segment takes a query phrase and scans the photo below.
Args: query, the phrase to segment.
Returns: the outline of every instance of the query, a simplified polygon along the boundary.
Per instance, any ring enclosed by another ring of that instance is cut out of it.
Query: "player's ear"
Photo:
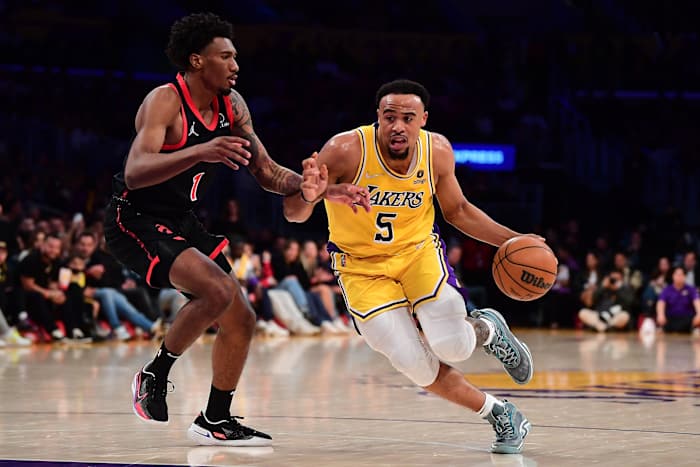
[[[202,66],[202,56],[198,54],[194,53],[189,55],[189,59],[190,65],[195,69],[200,69]]]
[[[428,115],[428,111],[424,111],[422,118],[421,124],[421,128],[425,126],[427,122]]]

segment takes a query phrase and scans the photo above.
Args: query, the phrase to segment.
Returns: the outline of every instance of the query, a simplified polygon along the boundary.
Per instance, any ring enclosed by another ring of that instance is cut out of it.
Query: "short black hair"
[[[78,235],[77,240],[79,240],[84,237],[89,237],[94,240],[96,241],[96,235],[91,231],[86,230],[84,231],[83,231]]]
[[[233,25],[212,13],[195,13],[184,17],[174,23],[171,28],[166,54],[173,65],[180,71],[186,71],[189,66],[189,56],[194,53],[199,53],[217,37],[233,39]]]
[[[405,79],[399,79],[383,84],[377,92],[375,105],[379,109],[379,103],[383,97],[389,94],[413,94],[418,96],[424,104],[424,108],[427,110],[430,100],[430,95],[426,88],[421,84],[417,82]]]
[[[86,259],[81,256],[77,253],[77,252],[73,251],[66,257],[65,264],[67,265],[72,261],[75,259],[81,260],[82,261],[86,261]]]
[[[58,233],[52,232],[48,233],[47,233],[45,237],[45,242],[49,240],[50,239],[54,239],[59,241],[62,242],[62,238],[60,237]]]

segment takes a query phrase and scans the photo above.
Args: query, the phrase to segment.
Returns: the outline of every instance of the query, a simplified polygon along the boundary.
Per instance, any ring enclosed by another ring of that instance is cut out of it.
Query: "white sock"
[[[502,402],[497,399],[488,393],[484,393],[485,395],[485,400],[484,404],[481,409],[476,413],[482,418],[486,418],[488,414],[490,414],[495,404],[496,405],[503,406]]]
[[[489,345],[492,341],[495,334],[495,325],[489,320],[482,318],[478,318],[481,320],[486,323],[489,329],[489,335],[483,344],[484,346]]]

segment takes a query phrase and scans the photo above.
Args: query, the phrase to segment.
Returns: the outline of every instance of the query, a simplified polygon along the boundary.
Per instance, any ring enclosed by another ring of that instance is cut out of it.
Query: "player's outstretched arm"
[[[313,206],[323,198],[333,202],[345,204],[351,208],[353,212],[358,212],[358,208],[362,208],[366,211],[370,211],[369,193],[367,188],[352,184],[361,156],[361,149],[358,136],[352,131],[336,134],[325,144],[318,155],[314,154],[302,162],[303,176],[302,191],[298,194],[286,197],[284,202],[285,216],[290,222],[305,222],[313,211]]]
[[[246,140],[232,136],[219,137],[207,143],[195,145],[172,153],[165,157],[158,155],[165,140],[167,129],[174,126],[180,115],[180,100],[176,92],[166,86],[162,86],[152,91],[144,100],[137,114],[135,121],[137,135],[131,146],[124,170],[125,182],[129,189],[137,189],[161,183],[186,170],[201,161],[222,163],[233,169],[238,169],[238,164],[246,165],[249,154],[245,148],[249,144]]]
[[[433,164],[436,181],[436,193],[444,219],[466,235],[495,246],[499,246],[507,240],[520,234],[498,223],[476,206],[468,201],[462,191],[455,174],[455,159],[451,145],[445,136],[433,132],[433,143],[434,155]]]
[[[284,204],[284,214],[286,219],[291,222],[305,222],[310,216],[313,211],[313,207],[322,199],[346,205],[351,208],[354,213],[358,213],[358,206],[369,212],[370,208],[369,195],[367,188],[349,183],[328,183],[329,177],[328,167],[326,164],[318,165],[318,153],[314,154],[302,162],[302,179],[301,190],[299,194],[285,197]]]
[[[301,175],[276,163],[269,155],[263,144],[255,133],[249,109],[243,97],[236,91],[232,90],[230,97],[232,104],[234,116],[234,123],[232,127],[233,135],[246,139],[251,145],[247,148],[251,155],[248,167],[251,173],[264,190],[283,195],[291,195],[299,192],[302,181]]]

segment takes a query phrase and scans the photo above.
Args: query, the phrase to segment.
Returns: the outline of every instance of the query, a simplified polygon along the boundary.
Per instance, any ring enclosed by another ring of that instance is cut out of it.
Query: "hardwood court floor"
[[[368,466],[381,465],[562,466],[601,465],[622,466],[699,465],[700,459],[700,339],[678,335],[658,336],[653,343],[643,344],[635,334],[601,335],[572,331],[522,331],[518,334],[531,346],[536,372],[532,383],[522,388],[512,383],[494,359],[480,352],[459,366],[476,385],[516,402],[534,424],[522,455],[492,455],[487,451],[494,434],[490,426],[471,413],[422,391],[392,369],[383,357],[369,350],[360,337],[256,339],[232,411],[247,418],[243,422],[273,435],[273,448],[222,448],[196,447],[186,438],[186,429],[206,402],[210,378],[210,341],[196,343],[175,366],[171,376],[176,390],[168,396],[171,421],[166,427],[143,424],[132,413],[129,388],[133,374],[153,353],[156,343],[105,344],[78,347],[52,346],[0,350],[0,465],[33,465],[18,460],[66,461],[128,465]]]

